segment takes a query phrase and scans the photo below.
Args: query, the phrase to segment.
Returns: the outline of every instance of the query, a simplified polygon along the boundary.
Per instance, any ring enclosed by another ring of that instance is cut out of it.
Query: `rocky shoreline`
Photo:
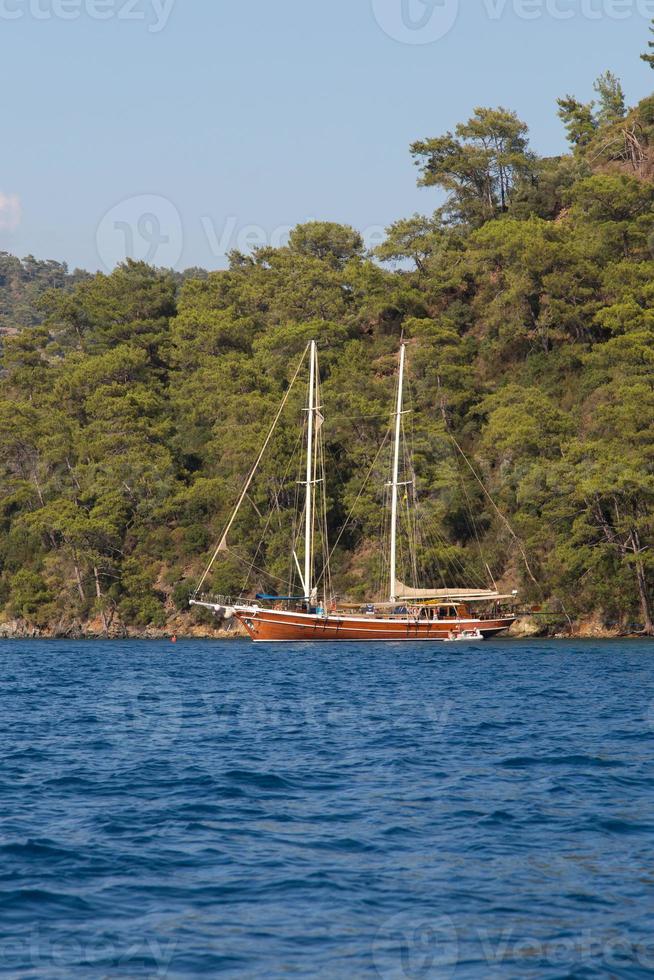
[[[225,640],[242,639],[248,635],[238,623],[209,625],[193,622],[188,616],[180,615],[170,620],[164,627],[149,626],[144,628],[132,627],[114,621],[107,631],[100,620],[84,622],[74,621],[39,627],[22,620],[11,620],[0,623],[0,639],[62,639],[85,640],[108,639],[116,640],[127,639],[154,640],[177,639],[212,639]],[[643,639],[642,634],[622,630],[618,627],[606,627],[598,617],[591,617],[572,624],[572,628],[564,630],[555,630],[532,617],[518,619],[507,638],[520,639],[548,638],[553,639]]]
[[[181,615],[171,620],[163,627],[150,626],[142,628],[130,626],[114,621],[107,630],[99,619],[83,622],[78,621],[62,622],[45,626],[36,626],[22,620],[12,620],[0,623],[0,639],[63,639],[84,640],[107,639],[115,640],[130,639],[157,640],[177,638],[182,639],[237,639],[247,636],[246,631],[236,622],[226,625],[217,622],[215,626],[193,622],[190,618]]]

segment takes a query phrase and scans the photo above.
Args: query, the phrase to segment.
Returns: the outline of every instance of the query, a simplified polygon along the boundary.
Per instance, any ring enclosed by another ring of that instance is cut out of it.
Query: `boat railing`
[[[370,616],[378,619],[393,620],[410,618],[419,621],[430,618],[436,621],[455,621],[453,617],[425,616],[428,607],[399,605],[395,609],[381,608],[373,604],[363,603],[359,606],[355,604],[343,606],[336,600],[326,605],[310,606],[297,600],[269,597],[254,600],[243,596],[236,597],[212,593],[203,593],[190,596],[192,603],[219,609],[228,609],[238,607],[249,607],[270,608],[288,612],[316,612],[326,615],[339,615]],[[459,618],[465,620],[472,618],[482,622],[513,615],[502,607],[497,607],[492,610],[461,612]]]
[[[228,608],[243,604],[245,600],[223,595],[211,593],[203,593],[201,594],[195,594],[191,596],[191,602]]]
[[[253,599],[242,595],[237,597],[213,593],[203,593],[190,596],[191,604],[197,604],[223,608],[248,607],[271,608],[287,611],[298,611],[301,607],[300,601],[271,597]]]

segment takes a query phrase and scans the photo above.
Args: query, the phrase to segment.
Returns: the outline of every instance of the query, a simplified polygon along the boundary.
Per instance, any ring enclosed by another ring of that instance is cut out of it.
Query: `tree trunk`
[[[76,550],[73,548],[73,554],[74,568],[78,590],[81,599],[84,601],[86,598],[84,590],[83,583]]]
[[[73,469],[72,465],[71,465],[69,457],[67,457],[66,462],[67,468],[73,481],[78,492],[81,492],[81,487]]]
[[[654,635],[654,625],[651,600],[647,583],[647,579],[644,565],[640,558],[636,558],[635,565],[641,609],[644,625],[644,632],[650,636]],[[634,530],[631,536],[631,542],[634,554],[638,556],[642,551],[638,532]]]
[[[45,508],[45,502],[44,498],[36,470],[34,470],[32,476],[33,474],[33,479],[41,506]]]
[[[103,599],[103,595],[97,566],[93,567],[96,590],[96,595],[100,603],[100,612],[102,620],[104,633],[108,633],[109,624],[108,624],[104,609],[102,606],[101,601]]]
[[[636,561],[636,570],[639,592],[642,614],[644,622],[644,632],[650,636],[654,636],[654,623],[652,617],[651,602],[647,586],[646,577],[644,567],[642,561]]]

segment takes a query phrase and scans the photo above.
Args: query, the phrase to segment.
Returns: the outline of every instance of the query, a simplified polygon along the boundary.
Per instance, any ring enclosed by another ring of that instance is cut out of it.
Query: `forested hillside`
[[[416,473],[422,514],[439,535],[420,555],[425,575],[462,585],[462,565],[484,575],[488,564],[496,580],[552,614],[553,629],[589,620],[653,632],[654,532],[654,96],[628,109],[618,80],[610,72],[598,80],[593,104],[566,95],[557,107],[571,144],[567,156],[542,159],[531,150],[527,126],[507,109],[479,109],[453,132],[418,140],[411,148],[427,200],[446,201],[431,217],[410,217],[389,228],[386,242],[371,256],[355,229],[320,222],[295,228],[287,247],[231,255],[229,270],[187,279],[134,262],[72,283],[57,265],[33,318],[33,283],[22,292],[4,272],[18,261],[3,256],[0,326],[24,327],[3,341],[0,415],[0,616],[62,631],[93,620],[104,628],[162,626],[183,611],[309,338],[319,341],[325,411],[331,535],[335,538],[384,439],[390,413],[400,337],[408,338]],[[337,589],[358,597],[376,579],[382,463],[334,557]],[[297,434],[289,422],[273,447],[255,487],[242,550],[252,555],[272,512],[290,510],[295,490],[280,486]],[[266,536],[256,564],[283,576],[290,556],[280,520]],[[222,592],[238,591],[245,576],[237,560],[218,561],[211,585]],[[454,445],[454,436],[506,519],[501,517]]]
[[[65,263],[53,261],[38,261],[31,255],[22,260],[5,252],[0,252],[0,339],[4,335],[14,335],[21,327],[37,325],[42,322],[44,314],[41,300],[45,293],[51,289],[70,289],[77,283],[87,278],[88,274],[78,269],[70,274]]]

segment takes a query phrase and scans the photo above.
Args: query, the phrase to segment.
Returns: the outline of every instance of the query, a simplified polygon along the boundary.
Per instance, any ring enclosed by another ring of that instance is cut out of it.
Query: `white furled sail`
[[[449,589],[421,589],[411,588],[401,583],[396,581],[395,588],[396,597],[398,601],[428,600],[439,601],[462,602],[497,601],[515,598],[514,596],[502,595],[494,590],[481,590],[453,588]]]

